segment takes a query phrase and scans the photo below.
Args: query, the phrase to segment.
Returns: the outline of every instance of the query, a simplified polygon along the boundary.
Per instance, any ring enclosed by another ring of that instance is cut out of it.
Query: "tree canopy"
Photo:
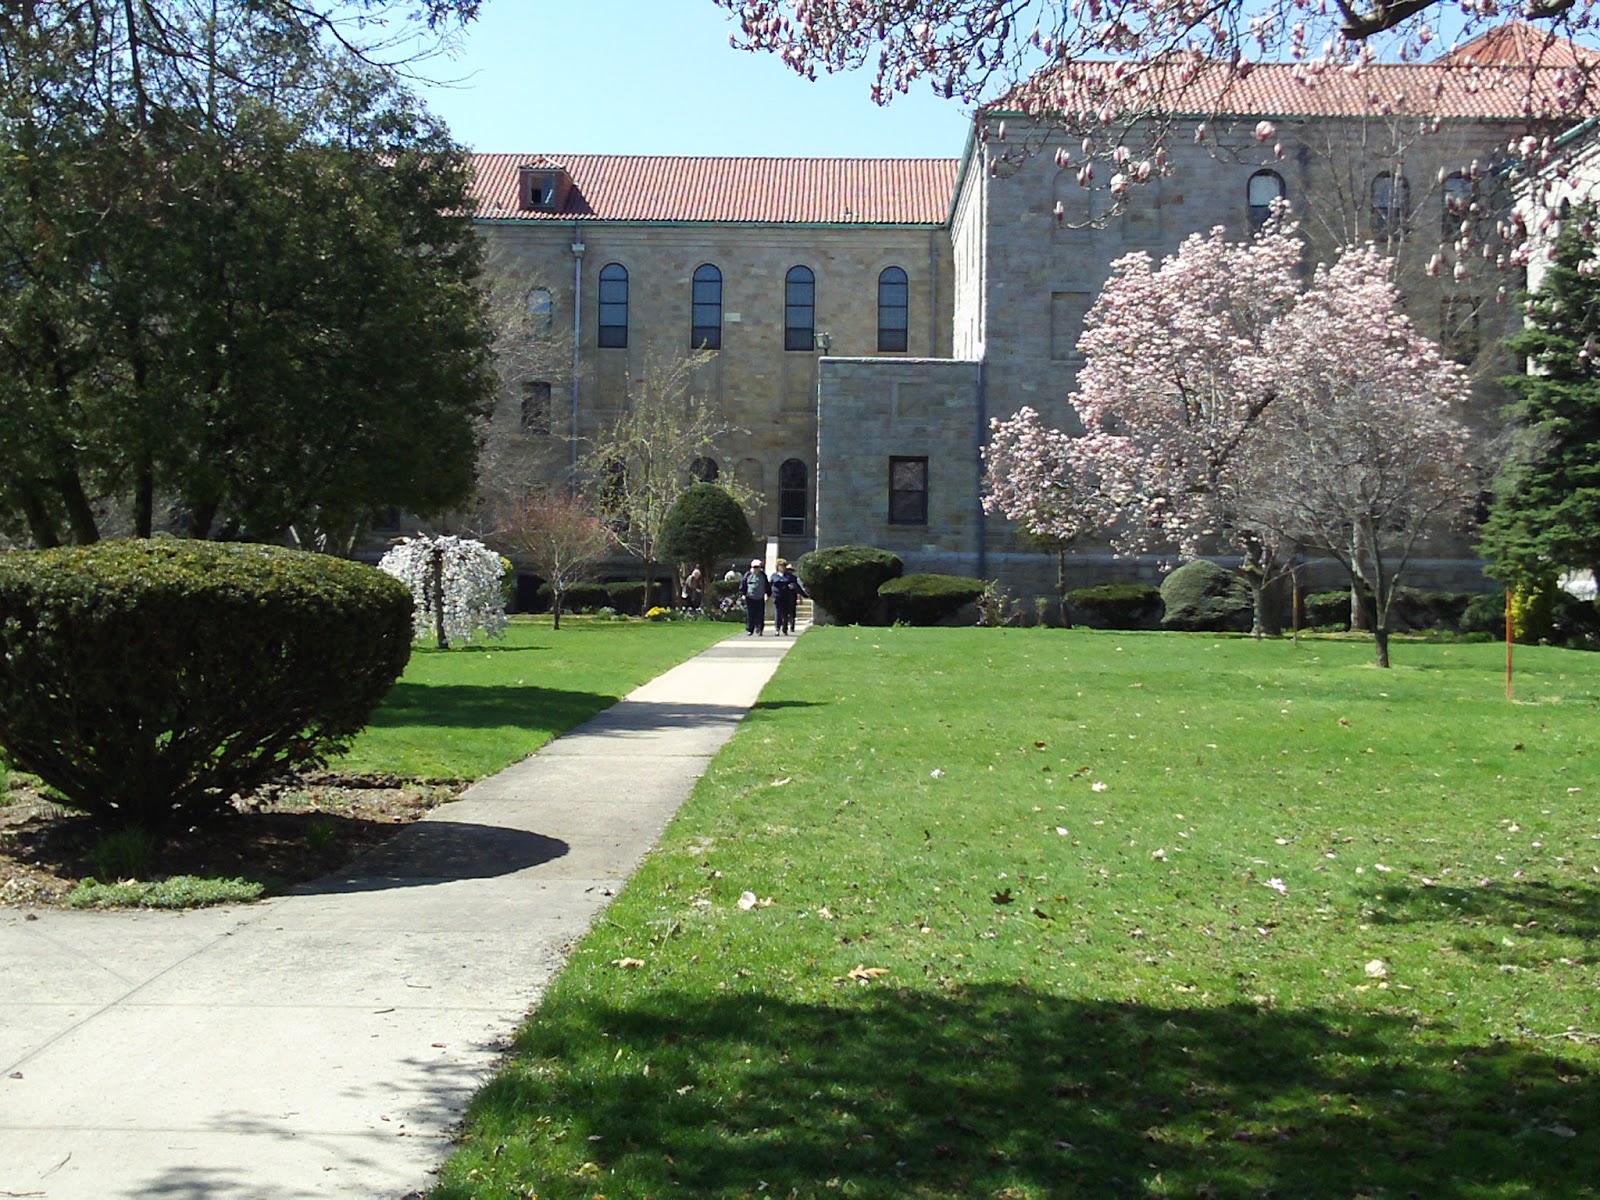
[[[1490,573],[1509,583],[1538,584],[1568,570],[1600,569],[1600,368],[1600,286],[1594,209],[1576,210],[1560,231],[1546,275],[1527,302],[1527,327],[1507,341],[1511,351],[1527,360],[1530,370],[1503,380],[1518,398],[1506,409],[1516,441],[1495,487],[1495,496],[1483,530],[1482,550],[1491,561]]]
[[[142,0],[135,4],[15,5],[0,13],[0,276],[0,427],[14,451],[0,467],[0,525],[44,545],[94,541],[105,529],[146,533],[165,521],[194,535],[274,537],[291,530],[304,542],[344,547],[374,510],[392,506],[429,514],[459,502],[471,488],[477,421],[493,394],[474,240],[464,216],[468,172],[464,153],[392,76],[363,57],[375,45],[350,42],[335,6]],[[471,4],[404,5],[432,21],[470,13]],[[373,1],[367,7],[393,17],[403,6]]]

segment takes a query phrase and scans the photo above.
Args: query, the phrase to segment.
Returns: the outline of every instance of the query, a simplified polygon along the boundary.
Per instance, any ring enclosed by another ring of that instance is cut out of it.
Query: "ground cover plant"
[[[645,864],[540,1003],[500,1076],[481,1093],[434,1197],[859,1196],[882,1197],[1579,1197],[1600,1195],[1600,1019],[1594,1000],[1600,977],[1600,819],[1592,732],[1600,699],[1600,661],[1547,647],[1518,651],[1518,702],[1505,701],[1497,645],[1409,643],[1393,670],[1374,670],[1368,641],[1069,631],[829,628],[803,638]]]
[[[347,757],[335,760],[331,770],[275,783],[236,800],[237,812],[222,820],[151,836],[106,835],[50,801],[34,780],[0,766],[0,904],[67,904],[75,906],[192,906],[249,899],[331,871],[457,793],[462,785],[518,760],[638,686],[727,635],[729,627],[708,623],[654,623],[567,618],[557,634],[548,618],[514,618],[502,642],[443,651],[417,648],[404,675]]]

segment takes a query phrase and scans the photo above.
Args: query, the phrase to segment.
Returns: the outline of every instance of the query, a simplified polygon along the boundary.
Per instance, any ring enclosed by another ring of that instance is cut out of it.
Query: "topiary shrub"
[[[39,776],[71,806],[107,825],[161,827],[231,810],[230,798],[289,770],[322,763],[361,730],[408,660],[412,634],[412,596],[404,584],[370,567],[326,556],[261,545],[141,540],[0,555],[0,742],[11,765]]]
[[[885,622],[884,606],[878,591],[883,584],[901,575],[904,569],[902,560],[891,552],[861,545],[845,545],[818,549],[802,556],[797,564],[797,570],[807,594],[837,624],[881,624]]]
[[[1206,560],[1194,560],[1179,567],[1163,580],[1159,590],[1166,610],[1161,623],[1164,628],[1177,630],[1217,632],[1227,631],[1248,632],[1252,622],[1253,603],[1249,589],[1234,573]]]
[[[1303,598],[1304,622],[1307,628],[1348,630],[1350,623],[1351,595],[1348,590],[1311,593]]]
[[[882,584],[877,592],[885,604],[889,619],[894,622],[921,626],[936,625],[956,617],[963,607],[976,604],[989,588],[986,582],[976,578],[930,573],[916,573],[892,579]],[[964,623],[976,623],[977,615],[974,611],[972,621]]]
[[[727,490],[715,484],[700,481],[684,491],[668,511],[661,530],[658,548],[664,558],[700,568],[703,578],[712,578],[718,558],[748,553],[756,541],[747,517],[740,505]]]
[[[1162,598],[1159,588],[1141,584],[1111,584],[1072,590],[1067,595],[1067,608],[1072,622],[1093,628],[1119,630],[1159,629],[1162,612]]]

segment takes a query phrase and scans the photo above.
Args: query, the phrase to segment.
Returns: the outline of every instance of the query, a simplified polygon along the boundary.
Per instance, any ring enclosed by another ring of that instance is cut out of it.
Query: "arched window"
[[[1460,236],[1460,225],[1469,219],[1469,214],[1476,195],[1476,187],[1466,174],[1459,172],[1450,175],[1445,179],[1442,188],[1442,220],[1441,231],[1443,239],[1452,240]]]
[[[908,276],[902,268],[891,266],[881,271],[878,282],[878,336],[877,347],[880,352],[905,352],[908,348],[909,306]]]
[[[1249,228],[1252,233],[1258,232],[1270,217],[1274,202],[1286,196],[1284,180],[1275,172],[1267,170],[1255,172],[1248,180],[1247,193]]]
[[[692,318],[691,349],[720,350],[722,326],[722,274],[715,265],[705,264],[695,270],[692,282]]]
[[[815,349],[815,278],[813,272],[805,266],[795,266],[787,272],[785,284],[785,351],[811,351]]]
[[[598,307],[599,311],[598,346],[602,348],[626,348],[628,341],[628,271],[618,263],[611,263],[602,268],[599,275]]]
[[[1384,172],[1375,177],[1371,186],[1371,230],[1374,237],[1397,236],[1404,232],[1410,209],[1409,184],[1404,176]]]
[[[551,329],[553,320],[553,298],[549,288],[535,287],[528,292],[527,299],[528,314],[531,327],[536,332],[546,332]]]
[[[809,510],[808,467],[803,461],[791,458],[782,463],[779,470],[780,510],[779,536],[790,537],[804,536],[807,531],[807,515]]]
[[[690,466],[690,476],[698,482],[715,483],[719,477],[719,466],[716,460],[708,457],[701,456],[694,459]]]

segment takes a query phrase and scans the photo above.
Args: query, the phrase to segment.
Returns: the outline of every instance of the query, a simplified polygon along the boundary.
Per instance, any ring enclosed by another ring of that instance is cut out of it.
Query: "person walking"
[[[751,560],[750,568],[743,576],[740,582],[740,591],[746,606],[747,636],[764,636],[766,602],[771,590],[768,578],[762,568],[761,559]]]
[[[685,581],[683,592],[684,607],[689,611],[701,610],[703,601],[703,574],[700,566],[695,566]]]
[[[792,565],[781,559],[776,563],[775,571],[770,581],[775,613],[776,633],[794,635],[798,599],[807,595]]]

